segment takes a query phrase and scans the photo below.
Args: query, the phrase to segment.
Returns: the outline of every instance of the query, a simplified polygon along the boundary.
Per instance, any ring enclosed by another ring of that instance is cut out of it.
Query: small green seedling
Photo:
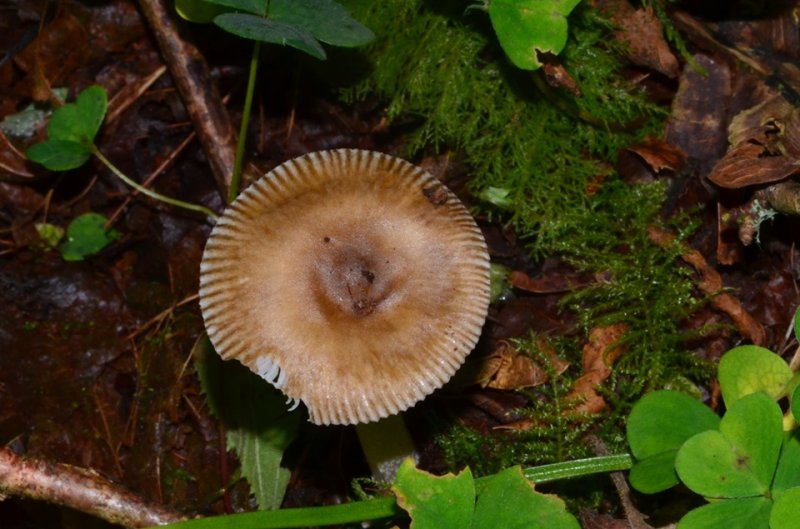
[[[711,502],[686,514],[679,522],[678,529],[710,529],[720,527],[728,529],[783,529],[796,526],[800,515],[800,436],[797,427],[800,410],[800,388],[797,377],[780,357],[766,349],[754,346],[742,346],[730,350],[720,361],[718,376],[727,411],[721,420],[697,400],[676,391],[658,391],[645,396],[633,408],[627,424],[628,441],[636,461],[630,475],[631,484],[639,491],[647,493],[660,492],[680,482]],[[776,400],[789,396],[790,400],[789,412],[784,416]],[[796,320],[795,331],[800,334]]]
[[[559,54],[566,45],[568,34],[567,16],[579,4],[581,0],[491,0],[488,6],[490,19],[503,50],[515,66],[524,70],[535,70],[542,66],[538,54],[546,53]]]
[[[98,252],[119,237],[116,230],[106,228],[107,218],[100,214],[90,212],[75,218],[68,227],[66,233],[67,241],[61,248],[62,258],[66,261],[79,261]]]
[[[66,103],[55,110],[47,126],[47,139],[30,147],[26,153],[29,159],[44,166],[52,171],[68,171],[80,167],[93,155],[121,180],[141,193],[162,202],[205,214],[212,218],[216,218],[216,214],[208,208],[168,197],[147,188],[127,176],[109,161],[97,147],[94,142],[108,108],[108,95],[103,87],[95,85],[88,88],[79,94],[74,103]],[[62,250],[62,255],[69,256],[70,260],[80,259],[103,248],[110,240],[100,243],[110,232],[101,237],[96,226],[99,215],[82,220],[76,219],[77,224],[73,231],[74,235],[73,243],[68,241],[66,255]],[[87,228],[91,224],[94,228]],[[104,218],[101,224],[106,222]]]
[[[95,138],[103,121],[107,107],[107,94],[101,86],[92,86],[83,91],[73,103],[66,103],[54,112],[47,126],[48,139],[27,149],[28,158],[54,171],[67,171],[81,166],[88,160],[93,151]]]

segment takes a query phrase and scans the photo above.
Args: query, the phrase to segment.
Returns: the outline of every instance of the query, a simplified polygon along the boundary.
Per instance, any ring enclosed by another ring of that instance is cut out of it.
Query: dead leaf
[[[478,373],[478,383],[483,387],[505,390],[511,390],[538,386],[548,381],[547,371],[536,363],[532,358],[516,350],[509,342],[501,341],[495,351],[485,359]],[[569,367],[569,363],[559,358],[553,349],[547,345],[543,339],[538,339],[537,344],[547,356],[552,368],[556,374],[560,374]]]
[[[684,164],[686,157],[682,150],[659,139],[648,136],[644,141],[638,144],[628,147],[627,150],[636,154],[656,173],[664,171],[670,171],[675,172]]]
[[[628,329],[625,324],[620,323],[603,327],[594,328],[590,332],[588,341],[582,350],[582,365],[584,374],[574,382],[571,392],[567,396],[567,400],[580,399],[581,403],[569,411],[575,414],[588,413],[593,414],[602,411],[606,406],[605,400],[596,392],[596,387],[604,382],[612,372],[611,367],[617,358],[624,352],[623,348],[616,345]]]
[[[651,7],[636,9],[628,2],[623,0],[606,0],[601,3],[619,29],[614,34],[615,38],[627,45],[627,57],[635,64],[649,68],[659,72],[670,78],[676,78],[679,72],[679,64],[664,37],[663,26]]]
[[[671,113],[666,125],[665,134],[666,142],[679,148],[691,159],[702,161],[698,171],[703,175],[707,174],[716,162],[724,153],[728,143],[725,125],[727,104],[731,95],[731,75],[729,67],[723,62],[719,62],[707,56],[699,54],[694,56],[694,61],[708,73],[703,75],[691,67],[685,67],[680,77],[678,90],[673,101]]]
[[[732,121],[728,132],[729,141],[732,146],[709,174],[709,180],[721,187],[731,189],[782,181],[800,171],[800,108],[793,108],[782,96],[776,96],[740,113]]]

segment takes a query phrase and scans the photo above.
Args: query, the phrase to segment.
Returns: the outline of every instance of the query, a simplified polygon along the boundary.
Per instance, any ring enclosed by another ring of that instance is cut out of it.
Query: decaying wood
[[[146,527],[177,522],[183,519],[181,515],[160,505],[149,503],[125,489],[108,481],[88,470],[64,464],[56,464],[41,460],[21,457],[10,450],[3,448],[0,452],[0,494],[44,501],[87,513],[112,523],[130,527]]]
[[[173,13],[167,9],[162,0],[140,0],[140,5],[157,40],[162,54],[198,134],[220,191],[226,196],[233,170],[236,140],[234,130],[204,59],[195,46],[181,37],[172,18]]]

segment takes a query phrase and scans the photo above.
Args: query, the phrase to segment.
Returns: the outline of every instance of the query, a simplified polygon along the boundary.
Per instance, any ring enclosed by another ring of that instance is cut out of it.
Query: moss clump
[[[647,226],[664,224],[659,215],[665,189],[661,184],[627,186],[612,170],[617,151],[649,135],[658,136],[666,111],[649,102],[644,92],[619,75],[622,67],[621,51],[610,37],[610,24],[585,4],[569,16],[570,39],[560,59],[583,91],[579,98],[535,82],[534,75],[511,67],[497,44],[486,14],[478,9],[465,11],[462,1],[389,0],[384,2],[348,1],[353,14],[379,36],[367,52],[374,71],[364,81],[344,94],[351,100],[373,93],[387,101],[387,114],[396,126],[410,130],[406,143],[411,156],[430,150],[456,150],[472,170],[471,191],[485,202],[480,207],[482,215],[511,224],[526,241],[532,258],[558,255],[580,269],[595,272],[603,281],[566,297],[563,306],[580,314],[582,335],[567,341],[564,353],[577,358],[590,328],[622,322],[629,328],[623,340],[626,351],[605,387],[610,414],[602,423],[603,438],[614,447],[623,443],[621,418],[645,389],[668,385],[674,377],[704,378],[710,372],[686,350],[681,323],[697,305],[689,272],[678,264],[678,246],[666,250],[648,242]],[[478,473],[517,463],[528,464],[567,459],[586,452],[579,442],[583,427],[562,418],[564,389],[557,383],[536,390],[525,413],[538,427],[522,432],[497,434],[498,445],[487,449],[487,438],[455,425],[440,436],[442,448],[453,467],[468,462]],[[518,346],[534,354],[533,343],[525,341]]]
[[[350,2],[353,13],[379,36],[370,51],[374,71],[363,83],[345,93],[350,100],[374,92],[388,101],[387,114],[396,123],[404,122],[414,126],[407,140],[411,155],[426,149],[457,149],[472,169],[472,193],[495,203],[522,235],[532,235],[531,252],[543,256],[564,230],[564,211],[589,205],[588,186],[597,179],[611,176],[608,163],[619,149],[658,129],[664,111],[649,103],[641,92],[615,73],[621,66],[615,50],[607,47],[609,27],[592,9],[579,9],[569,18],[572,37],[563,53],[564,63],[581,87],[582,97],[567,99],[550,90],[543,95],[530,74],[511,67],[499,47],[484,12],[476,10],[465,12],[463,2],[429,2],[399,0],[382,2]],[[634,130],[609,131],[613,124],[627,123],[638,120],[644,125]],[[577,114],[591,116],[594,123],[609,123],[607,129],[575,118]],[[575,111],[575,116],[553,102],[554,98]]]

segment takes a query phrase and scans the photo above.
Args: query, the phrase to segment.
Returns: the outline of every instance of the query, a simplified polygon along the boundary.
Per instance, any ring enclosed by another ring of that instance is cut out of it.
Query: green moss
[[[372,94],[386,101],[387,115],[397,130],[407,131],[407,147],[410,157],[431,151],[453,150],[471,167],[470,191],[484,201],[478,208],[482,216],[511,225],[524,240],[533,259],[556,254],[581,270],[595,272],[600,280],[594,285],[565,297],[563,308],[579,313],[580,331],[560,344],[561,350],[578,367],[581,348],[591,328],[622,322],[629,327],[622,344],[626,350],[603,389],[610,411],[599,422],[567,420],[561,412],[572,378],[580,375],[576,367],[556,381],[530,392],[530,406],[521,412],[537,427],[518,432],[493,432],[487,437],[458,424],[445,426],[437,438],[449,464],[456,468],[468,463],[479,475],[516,463],[535,464],[588,455],[581,441],[586,428],[594,424],[611,449],[624,447],[623,418],[643,391],[672,384],[677,377],[698,381],[710,376],[710,369],[687,350],[681,324],[698,305],[689,270],[679,263],[679,247],[661,248],[648,241],[647,227],[664,224],[659,215],[666,187],[660,184],[629,186],[621,182],[612,168],[619,150],[649,135],[658,136],[667,111],[649,103],[644,92],[619,75],[622,66],[620,50],[609,35],[611,26],[589,7],[582,5],[569,17],[570,40],[559,59],[581,88],[580,98],[547,86],[531,74],[511,67],[499,47],[484,12],[465,9],[462,1],[389,0],[381,3],[352,0],[346,2],[355,16],[379,36],[367,52],[373,71],[359,84],[344,93],[350,101]],[[517,345],[532,355],[538,354],[531,339]],[[688,233],[692,227],[685,222],[670,226]]]
[[[349,2],[356,16],[380,36],[370,51],[374,71],[365,81],[345,93],[350,100],[372,93],[388,100],[387,115],[392,121],[412,126],[407,149],[412,156],[425,149],[453,149],[461,153],[472,169],[472,193],[489,200],[500,192],[505,197],[500,206],[507,216],[503,216],[523,234],[534,236],[530,250],[539,257],[562,229],[564,210],[588,205],[587,184],[611,173],[608,164],[619,149],[656,130],[664,113],[648,102],[641,92],[614,73],[621,67],[613,49],[607,49],[609,25],[588,9],[579,9],[569,18],[572,37],[563,54],[564,64],[582,88],[581,98],[568,98],[552,89],[543,94],[531,74],[511,67],[496,42],[485,13],[475,9],[464,14],[463,2],[428,2],[397,0],[377,3]],[[642,120],[643,127],[611,133],[612,126]],[[609,123],[604,129],[574,116],[591,116],[592,123]],[[574,114],[563,110],[564,106],[574,110]]]

